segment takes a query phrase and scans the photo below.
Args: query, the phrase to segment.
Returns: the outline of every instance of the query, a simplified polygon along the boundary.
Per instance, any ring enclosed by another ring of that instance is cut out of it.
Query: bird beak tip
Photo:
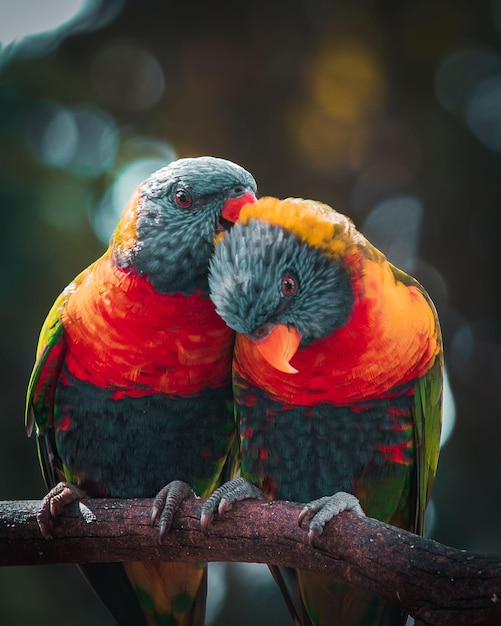
[[[297,374],[298,370],[291,365],[290,361],[297,352],[301,339],[301,334],[294,327],[284,324],[280,324],[273,327],[266,337],[255,342],[257,348],[265,360],[276,369],[285,373],[292,374]]]

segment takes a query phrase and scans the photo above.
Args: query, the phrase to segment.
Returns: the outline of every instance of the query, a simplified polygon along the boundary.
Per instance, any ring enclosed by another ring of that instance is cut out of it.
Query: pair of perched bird
[[[419,533],[437,465],[441,416],[442,354],[440,330],[434,306],[421,285],[395,267],[356,230],[350,220],[320,202],[295,199],[256,198],[256,182],[242,167],[222,159],[202,157],[175,161],[141,183],[126,207],[105,254],[79,275],[57,299],[42,328],[35,365],[28,389],[27,430],[36,429],[40,460],[49,490],[38,519],[43,533],[50,538],[58,513],[66,504],[81,497],[154,497],[153,521],[160,524],[160,540],[169,527],[173,512],[184,497],[214,495],[202,521],[207,524],[219,500],[254,496],[257,486],[266,497],[309,503],[304,512],[312,542],[329,519],[343,508],[352,508],[383,521]],[[82,570],[121,625],[192,625],[204,624],[207,567],[188,563],[85,564]],[[368,592],[313,572],[274,569],[296,625],[404,624],[402,611]]]

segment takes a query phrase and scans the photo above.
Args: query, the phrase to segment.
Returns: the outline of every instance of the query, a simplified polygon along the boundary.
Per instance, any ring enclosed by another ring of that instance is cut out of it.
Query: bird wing
[[[28,385],[25,418],[25,424],[28,435],[31,436],[34,428],[36,429],[39,458],[45,482],[49,487],[53,487],[61,478],[62,465],[56,454],[56,450],[53,427],[55,392],[66,350],[66,344],[63,326],[60,313],[70,295],[63,292],[56,301],[50,311],[42,328],[38,345],[36,360]]]
[[[416,505],[415,532],[422,535],[424,527],[424,514],[430,497],[431,489],[435,476],[438,462],[442,411],[442,395],[443,361],[441,353],[427,374],[417,381],[415,387],[414,404],[415,402],[414,424],[416,455]]]
[[[443,354],[441,333],[437,314],[433,303],[424,288],[412,277],[390,264],[393,273],[396,279],[408,285],[413,285],[419,289],[427,301],[435,316],[435,334],[440,351],[437,355],[433,364],[425,375],[417,380],[414,387],[414,407],[413,416],[416,468],[414,485],[415,493],[414,501],[416,505],[414,524],[414,533],[423,534],[424,526],[424,514],[429,501],[438,463],[442,417],[443,375]]]
[[[79,286],[88,272],[92,270],[93,264],[79,274],[69,286],[59,295],[49,312],[41,330],[37,348],[35,364],[28,384],[25,414],[25,427],[29,437],[35,427],[40,461],[45,482],[50,489],[60,480],[64,479],[62,463],[57,454],[53,429],[54,421],[55,399],[56,390],[62,366],[67,350],[67,345],[62,318],[62,313],[71,295]]]

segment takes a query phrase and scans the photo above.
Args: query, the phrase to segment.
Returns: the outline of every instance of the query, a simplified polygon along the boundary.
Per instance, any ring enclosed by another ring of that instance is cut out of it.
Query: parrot
[[[436,309],[421,284],[396,267],[357,230],[350,219],[322,202],[299,198],[280,199],[265,195],[254,203],[243,206],[232,229],[219,237],[209,268],[210,295],[217,312],[236,333],[233,363],[233,390],[241,438],[241,475],[220,486],[203,506],[202,525],[206,530],[215,514],[223,512],[239,499],[260,497],[305,503],[298,520],[313,547],[328,521],[346,509],[422,535],[425,514],[438,463],[442,408],[443,358],[441,332]],[[304,626],[401,625],[407,620],[400,608],[369,592],[320,573],[271,566],[272,571],[296,623]]]
[[[175,511],[183,498],[208,495],[233,472],[232,450],[237,440],[233,411],[231,368],[234,333],[217,314],[208,294],[208,266],[216,233],[230,227],[242,205],[256,200],[256,182],[249,172],[227,159],[206,156],[176,159],[152,174],[137,187],[125,207],[105,253],[80,273],[57,298],[41,329],[34,368],[28,385],[25,421],[29,436],[35,429],[42,472],[49,489],[37,518],[43,535],[50,539],[59,515],[66,505],[82,497],[153,498],[152,523],[159,524],[160,543],[169,526]],[[147,562],[80,565],[82,571],[120,625],[179,626],[204,624],[207,576],[205,564]]]

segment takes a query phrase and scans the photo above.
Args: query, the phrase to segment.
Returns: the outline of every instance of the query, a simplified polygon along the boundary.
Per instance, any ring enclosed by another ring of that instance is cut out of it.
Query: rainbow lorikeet
[[[241,429],[241,475],[270,498],[307,502],[298,522],[307,520],[312,544],[335,513],[348,508],[420,534],[438,460],[440,432],[443,364],[441,334],[435,308],[422,286],[391,263],[357,231],[350,220],[326,205],[309,200],[265,198],[242,208],[238,222],[221,240],[209,267],[210,294],[218,313],[237,333],[233,363],[234,393]],[[274,571],[298,624],[309,625],[397,625],[406,621],[399,608],[363,590],[309,571]],[[255,493],[238,478],[217,490],[203,513],[205,527],[219,502],[225,508],[230,502]]]
[[[256,184],[249,172],[231,162],[211,156],[176,160],[141,183],[127,205],[105,254],[77,276],[56,300],[41,331],[35,366],[29,383],[26,422],[29,435],[36,428],[40,460],[46,482],[50,489],[38,518],[42,532],[50,537],[59,510],[67,503],[81,496],[127,498],[156,497],[152,518],[160,523],[160,540],[169,527],[173,511],[182,499],[191,495],[207,496],[225,477],[225,469],[231,461],[231,446],[236,437],[232,407],[231,366],[234,334],[217,315],[208,296],[208,267],[216,233],[228,226],[243,204],[255,201]],[[83,571],[121,625],[203,624],[205,610],[206,568],[189,563],[142,563],[82,565]]]

